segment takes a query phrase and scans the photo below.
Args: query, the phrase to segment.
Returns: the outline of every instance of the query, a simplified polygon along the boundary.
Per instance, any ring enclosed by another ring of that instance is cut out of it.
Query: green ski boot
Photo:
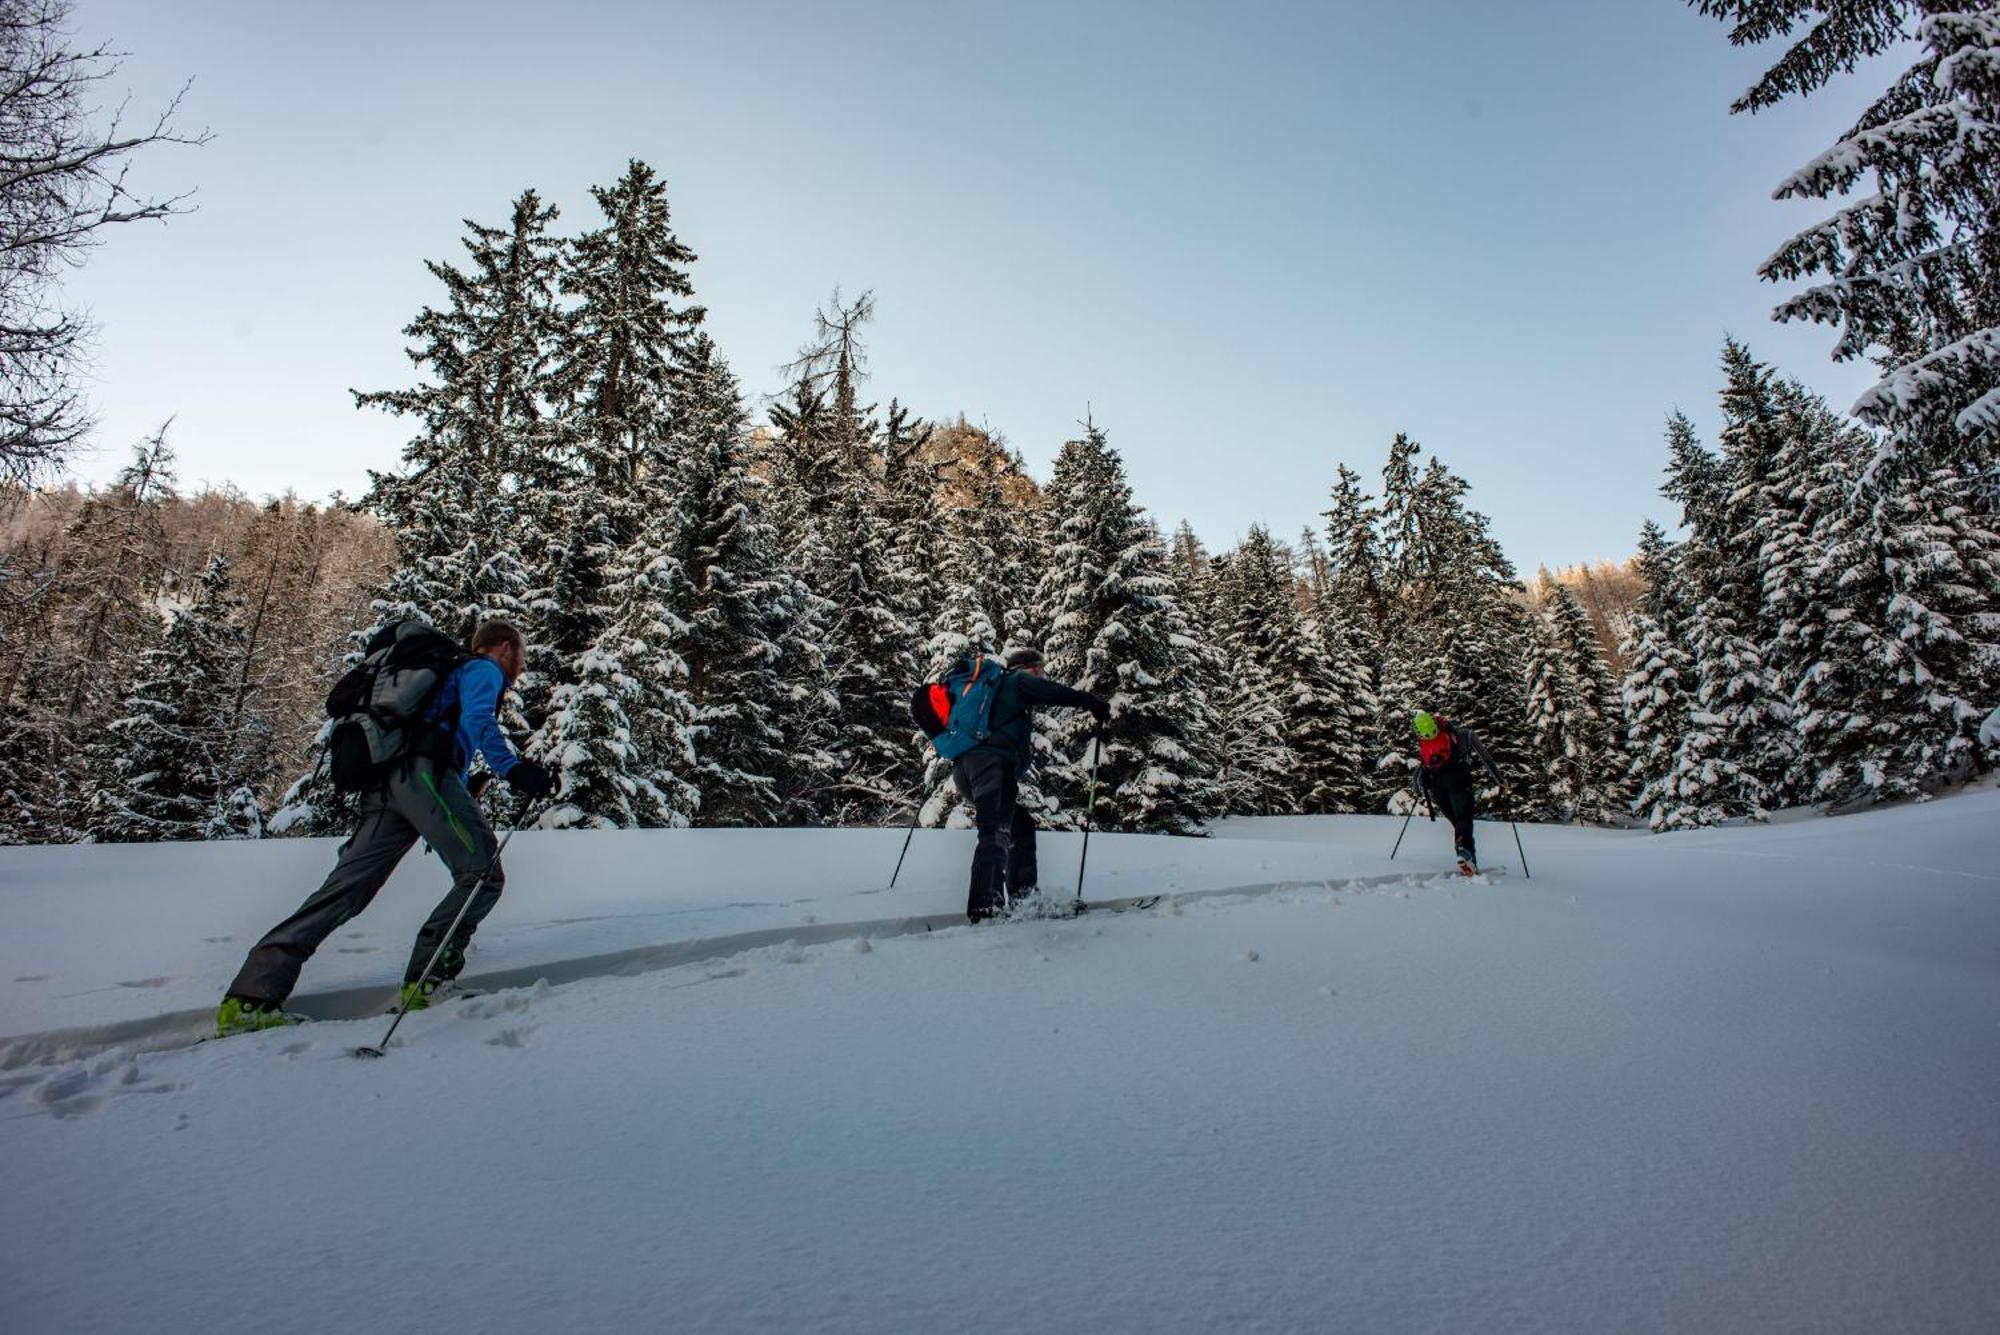
[[[441,980],[433,978],[417,982],[406,982],[401,989],[397,1009],[404,1013],[426,1009],[445,986]]]
[[[218,1038],[301,1023],[305,1017],[292,1014],[264,1003],[234,996],[226,996],[217,1011],[216,1034]]]

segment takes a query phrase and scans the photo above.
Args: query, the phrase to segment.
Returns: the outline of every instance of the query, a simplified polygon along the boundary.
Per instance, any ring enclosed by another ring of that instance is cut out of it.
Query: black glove
[[[540,800],[555,789],[555,779],[549,770],[535,762],[523,759],[518,761],[504,776],[506,782],[515,790],[531,800]]]
[[[1093,696],[1092,701],[1088,708],[1091,715],[1100,727],[1107,724],[1111,717],[1111,707],[1109,703],[1101,698]]]
[[[482,799],[492,780],[493,776],[490,771],[481,771],[473,776],[467,783],[467,788],[470,795],[476,802]]]

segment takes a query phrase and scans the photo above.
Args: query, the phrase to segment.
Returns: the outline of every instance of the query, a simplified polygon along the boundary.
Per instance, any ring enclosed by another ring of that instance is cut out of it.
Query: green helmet
[[[1439,729],[1437,719],[1430,713],[1418,710],[1413,717],[1413,728],[1418,739],[1426,741],[1434,739],[1438,734]]]

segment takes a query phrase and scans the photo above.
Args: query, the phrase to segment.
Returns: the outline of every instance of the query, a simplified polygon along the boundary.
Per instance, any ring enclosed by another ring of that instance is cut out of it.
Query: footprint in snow
[[[302,1040],[285,1045],[279,1049],[280,1055],[295,1056],[303,1053],[316,1046],[313,1040]]]
[[[169,1081],[146,1084],[144,1072],[136,1059],[116,1054],[101,1058],[91,1065],[74,1065],[41,1082],[34,1088],[32,1098],[54,1119],[64,1119],[85,1115],[106,1106],[114,1095],[172,1093],[187,1088],[187,1084]]]
[[[211,943],[227,943],[232,942],[234,938],[230,936],[211,936],[203,938],[204,942]]]
[[[13,981],[16,983],[30,983],[50,980],[53,976],[44,974],[42,975],[33,975],[17,976]]]
[[[155,989],[167,986],[177,980],[177,976],[160,976],[151,978],[137,980],[121,981],[118,985],[122,987],[138,989]]]
[[[338,953],[349,954],[376,953],[380,948],[371,946],[361,946],[359,947],[336,947]]]
[[[534,1032],[536,1026],[520,1026],[506,1029],[486,1040],[488,1045],[514,1049],[526,1047],[528,1037]]]
[[[45,1104],[55,1103],[71,1098],[87,1089],[91,1082],[90,1074],[84,1070],[78,1069],[66,1072],[44,1082],[35,1094],[36,1101]]]
[[[460,1014],[464,1019],[482,1019],[504,1014],[525,1011],[532,1004],[535,994],[530,992],[512,991],[486,998],[471,998],[462,1003]]]
[[[51,1117],[59,1119],[85,1115],[98,1109],[108,1100],[102,1095],[90,1092],[96,1082],[92,1073],[81,1068],[64,1073],[43,1083],[34,1093],[34,1101],[45,1108]]]

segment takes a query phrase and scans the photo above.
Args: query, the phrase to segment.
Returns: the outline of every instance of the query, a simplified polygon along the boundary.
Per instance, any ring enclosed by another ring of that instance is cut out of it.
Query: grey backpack
[[[337,792],[360,792],[377,785],[396,762],[414,753],[412,747],[435,739],[429,734],[448,734],[456,719],[427,720],[430,704],[448,676],[472,656],[456,642],[422,621],[407,619],[386,624],[368,641],[363,661],[337,681],[327,700],[327,715],[335,721],[327,745],[331,776]]]

